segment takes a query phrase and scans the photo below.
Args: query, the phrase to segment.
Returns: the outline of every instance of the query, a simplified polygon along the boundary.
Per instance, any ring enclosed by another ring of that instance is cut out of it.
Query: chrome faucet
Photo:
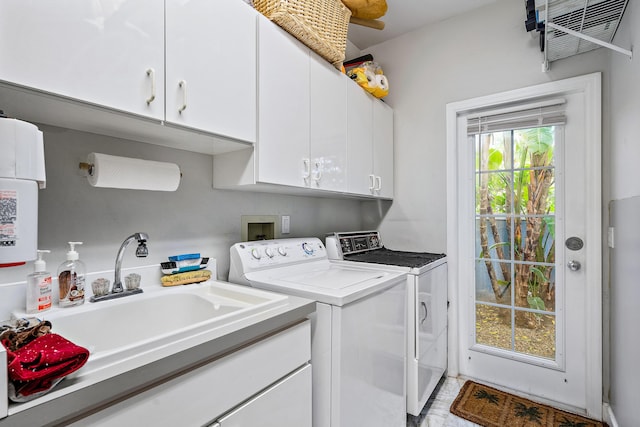
[[[138,244],[136,251],[136,257],[143,258],[148,255],[148,250],[146,244],[149,236],[145,233],[134,233],[134,234],[126,238],[120,247],[116,258],[114,278],[114,282],[110,292],[98,295],[92,295],[89,302],[96,302],[109,300],[136,294],[144,292],[141,288],[137,287],[125,290],[122,284],[121,271],[122,262],[125,250],[132,241],[137,240]]]
[[[115,267],[114,281],[111,293],[122,293],[124,290],[122,283],[121,272],[121,266],[125,250],[132,241],[137,240],[138,242],[138,246],[136,250],[136,257],[143,258],[148,255],[148,250],[146,244],[149,236],[145,233],[134,233],[134,234],[126,238],[120,247],[116,258]]]

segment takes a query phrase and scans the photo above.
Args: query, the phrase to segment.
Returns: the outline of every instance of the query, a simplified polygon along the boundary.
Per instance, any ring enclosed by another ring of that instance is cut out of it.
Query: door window
[[[556,330],[558,323],[556,311],[555,246],[555,181],[554,148],[562,126],[544,126],[491,132],[472,132],[468,140],[475,148],[475,234],[476,246],[475,269],[475,344],[488,350],[495,349],[556,360]]]

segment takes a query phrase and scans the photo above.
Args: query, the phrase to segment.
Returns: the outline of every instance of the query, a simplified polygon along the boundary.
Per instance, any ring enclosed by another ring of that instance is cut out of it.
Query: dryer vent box
[[[275,215],[243,215],[241,218],[241,241],[271,240],[272,239],[280,238],[281,234],[279,216]]]

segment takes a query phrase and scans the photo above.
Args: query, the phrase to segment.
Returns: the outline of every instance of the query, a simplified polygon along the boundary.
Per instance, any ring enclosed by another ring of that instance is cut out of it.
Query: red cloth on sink
[[[56,380],[72,373],[81,368],[86,362],[89,356],[89,351],[85,348],[74,344],[58,334],[49,333],[39,337],[15,351],[11,351],[7,349],[8,375],[15,387],[17,394],[26,396],[50,389]]]

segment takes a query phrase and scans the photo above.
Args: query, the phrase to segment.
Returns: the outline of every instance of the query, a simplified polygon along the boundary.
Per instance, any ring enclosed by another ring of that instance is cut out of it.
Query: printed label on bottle
[[[51,308],[52,304],[52,289],[51,291],[52,277],[45,277],[39,284],[39,293],[37,307],[37,311],[43,311]]]
[[[69,299],[72,301],[78,301],[84,299],[84,276],[79,276],[74,274],[75,278],[74,283],[72,286]]]
[[[78,273],[67,270],[60,273],[59,278],[59,290],[60,306],[68,306],[82,304],[84,301],[84,282],[85,280],[83,275],[76,274]]]

